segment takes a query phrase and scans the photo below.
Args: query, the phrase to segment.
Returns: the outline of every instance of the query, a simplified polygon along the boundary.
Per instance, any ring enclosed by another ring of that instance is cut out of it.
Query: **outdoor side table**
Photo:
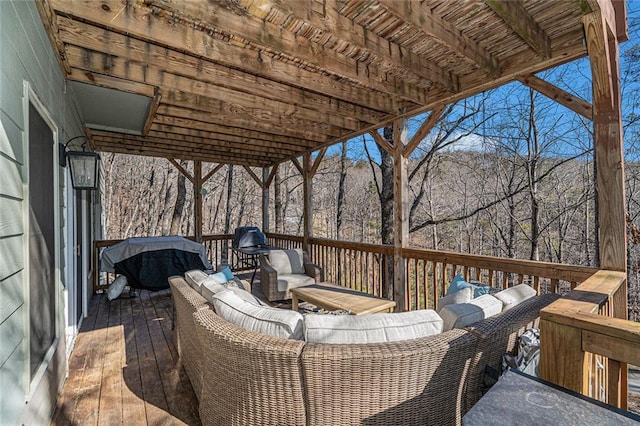
[[[480,400],[462,419],[462,425],[543,425],[547,426],[558,425],[574,425],[578,426],[593,425],[638,425],[640,421],[640,416],[600,402],[525,374],[513,370],[507,372]]]

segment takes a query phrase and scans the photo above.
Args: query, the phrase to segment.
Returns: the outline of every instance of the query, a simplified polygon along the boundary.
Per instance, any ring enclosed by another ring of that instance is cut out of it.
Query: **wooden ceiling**
[[[605,19],[615,19],[617,9],[624,8],[624,2],[606,0],[554,1],[487,0],[483,1],[435,0],[48,0],[36,2],[67,79],[149,96],[154,98],[142,136],[103,131],[88,131],[95,150],[266,167],[383,126],[395,118],[420,113],[586,55],[582,17],[588,12],[601,10]]]

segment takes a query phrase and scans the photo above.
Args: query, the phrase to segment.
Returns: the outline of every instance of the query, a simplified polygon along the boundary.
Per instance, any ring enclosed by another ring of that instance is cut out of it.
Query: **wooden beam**
[[[394,170],[394,285],[394,299],[396,303],[396,309],[401,312],[406,310],[410,307],[407,302],[407,294],[406,290],[407,286],[405,260],[402,255],[403,248],[408,245],[409,239],[409,213],[410,209],[408,193],[408,178],[407,159],[404,155],[405,140],[402,139],[407,135],[402,131],[403,125],[403,119],[396,119],[393,124],[393,148]]]
[[[259,185],[261,189],[264,189],[263,185],[263,181],[252,171],[250,167],[245,165],[244,168],[255,182]]]
[[[202,176],[202,162],[199,160],[194,160],[194,183],[193,187],[194,191],[194,217],[195,239],[196,242],[202,242],[203,228],[203,219],[202,210],[203,204],[202,183],[203,185]]]
[[[271,167],[271,169],[270,173],[265,182],[266,189],[267,188],[269,188],[277,172],[279,165],[280,164],[275,164],[275,165]]]
[[[183,175],[192,183],[194,183],[194,176],[193,176],[180,164],[174,159],[172,158],[168,158],[168,161]]]
[[[412,24],[444,47],[460,55],[468,61],[478,67],[487,75],[494,77],[500,75],[500,68],[497,58],[491,55],[488,51],[473,40],[466,36],[451,24],[436,14],[432,12],[430,4],[416,0],[405,1],[387,0],[380,0],[381,5],[390,12],[401,19]]]
[[[221,169],[224,165],[224,163],[219,163],[202,178],[202,182],[205,183]]]
[[[521,39],[531,47],[540,57],[551,58],[551,44],[549,36],[547,34],[526,10],[519,0],[485,0],[486,4],[510,27],[519,35]]]
[[[198,137],[213,139],[221,139],[229,141],[236,141],[250,143],[254,142],[264,146],[271,147],[286,146],[290,148],[312,148],[318,144],[304,139],[285,136],[280,136],[268,133],[228,126],[221,124],[206,123],[201,121],[170,116],[157,116],[153,128],[163,132],[169,132]],[[238,139],[228,138],[235,135]]]
[[[304,175],[303,167],[300,163],[298,159],[298,158],[295,157],[290,159],[293,164],[297,169],[301,175]]]
[[[599,12],[595,12],[583,18],[592,74],[594,109],[594,145],[598,171],[597,170],[600,246],[601,268],[622,271],[627,271],[626,213],[624,179],[624,155],[622,135],[622,124],[619,81],[620,79],[618,41],[609,39],[604,20]]]
[[[68,80],[94,85],[102,87],[140,95],[152,98],[156,95],[156,88],[153,86],[145,83],[141,83],[121,78],[89,72],[76,68],[70,68],[70,72],[67,76]]]
[[[564,90],[533,75],[527,75],[517,78],[521,83],[539,92],[589,120],[593,120],[593,108],[590,103],[580,98],[565,91]]]
[[[258,76],[177,51],[100,28],[62,16],[58,16],[59,38],[66,43],[121,58],[125,60],[139,62],[171,73],[250,94],[280,101],[285,100],[327,114],[344,116],[371,123],[378,123],[387,112],[374,110],[344,101],[339,104],[330,96]]]
[[[123,34],[129,34],[139,39],[170,47],[182,51],[185,46],[191,46],[191,54],[238,69],[242,69],[273,80],[293,84],[298,87],[314,87],[316,91],[361,105],[380,105],[376,109],[388,111],[399,110],[402,106],[388,96],[348,84],[341,84],[332,76],[306,71],[295,64],[275,59],[264,60],[265,51],[247,49],[231,43],[228,38],[212,32],[201,31],[190,25],[177,25],[170,19],[153,13],[147,8],[129,6],[124,8],[115,0],[104,0],[101,7],[97,8],[92,0],[51,0],[53,8],[66,16],[75,17],[115,30]],[[366,74],[363,66],[352,69],[351,74],[357,71]]]
[[[329,147],[323,147],[318,153],[316,157],[313,162],[312,169],[311,167],[310,174],[311,178],[313,178],[316,174],[319,167],[325,155],[328,148]]]
[[[160,101],[162,97],[162,93],[157,89],[156,92],[150,105],[148,113],[142,133],[142,136],[147,136],[152,125],[158,108],[160,104]]]
[[[369,132],[369,134],[379,146],[385,150],[385,151],[391,155],[393,155],[394,151],[393,147],[392,147],[386,139],[379,134],[377,130],[373,130]]]
[[[360,121],[325,114],[299,106],[294,108],[290,104],[240,92],[200,81],[196,81],[179,75],[164,72],[156,67],[151,67],[143,63],[130,61],[100,53],[89,51],[70,45],[66,52],[70,66],[95,74],[101,73],[109,76],[162,87],[164,94],[163,104],[174,103],[193,110],[206,111],[208,115],[232,114],[236,116],[239,112],[257,122],[273,123],[278,126],[313,128],[337,137],[347,130],[358,130],[361,126]],[[183,92],[183,97],[176,99],[170,92]]]
[[[404,79],[431,81],[450,91],[454,91],[454,80],[450,73],[433,63],[392,41],[379,36],[357,22],[340,14],[337,0],[324,0],[320,11],[310,11],[307,3],[300,1],[274,0],[268,3],[259,2],[258,4],[253,0],[237,0],[238,5],[246,9],[248,13],[266,22],[275,23],[281,30],[288,31],[292,28],[297,29],[293,33],[298,37],[304,37],[311,41],[320,39],[323,47],[341,52],[350,51],[357,51],[360,56],[367,55],[367,60],[382,69],[386,69]],[[402,74],[396,72],[398,68],[402,70]]]
[[[41,0],[34,3],[40,16],[51,45],[55,53],[56,58],[61,67],[61,68],[67,76],[70,72],[70,67],[66,60],[66,56],[64,44],[60,39],[58,35],[59,31],[55,17],[55,14],[48,0]]]
[[[188,24],[179,27],[193,26],[197,25],[207,31],[220,31],[254,44],[256,48],[266,51],[274,51],[288,59],[300,61],[340,78],[345,79],[383,93],[423,104],[428,100],[427,90],[415,84],[410,83],[401,78],[393,78],[385,72],[315,43],[282,29],[271,23],[246,14],[241,15],[232,9],[224,7],[213,2],[183,2],[176,8],[171,3],[154,0],[147,0],[148,8],[141,9],[151,16],[157,16],[161,19],[178,19]],[[123,14],[127,15],[129,11],[125,10]]]
[[[437,123],[441,116],[445,108],[444,106],[439,106],[433,110],[429,116],[421,125],[411,139],[404,148],[403,156],[408,159],[412,153],[423,140],[426,136],[433,128]]]

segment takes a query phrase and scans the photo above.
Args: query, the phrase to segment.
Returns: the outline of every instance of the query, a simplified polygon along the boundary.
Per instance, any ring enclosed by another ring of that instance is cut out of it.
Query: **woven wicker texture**
[[[453,330],[444,334],[400,342],[379,344],[345,345],[307,344],[303,350],[302,363],[306,390],[308,425],[443,425],[460,424],[466,376],[476,348],[476,337],[464,330]]]
[[[305,342],[277,338],[245,330],[227,322],[219,317],[211,310],[198,310],[194,315],[204,363],[199,367],[204,371],[203,386],[203,395],[207,396],[201,400],[199,408],[201,419],[204,425],[304,425],[306,421],[302,385],[302,377],[299,358]]]
[[[481,321],[466,328],[478,337],[478,348],[469,373],[466,399],[465,412],[469,410],[482,396],[487,390],[484,381],[485,371],[488,366],[499,373],[502,363],[502,355],[506,353],[514,353],[516,349],[517,339],[526,329],[533,327],[539,327],[540,310],[561,297],[557,294],[548,294],[530,299],[499,315]]]
[[[190,287],[182,277],[177,276],[169,277],[169,283],[171,288],[176,320],[175,327],[176,339],[180,356],[197,398],[201,401],[202,389],[202,351],[197,339],[195,323],[193,317],[193,313],[200,309],[208,309],[208,305],[203,297]]]

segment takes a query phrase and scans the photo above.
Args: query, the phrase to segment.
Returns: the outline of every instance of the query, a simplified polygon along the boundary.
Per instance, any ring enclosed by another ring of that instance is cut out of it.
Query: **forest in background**
[[[518,83],[514,83],[446,107],[437,125],[419,146],[409,160],[410,236],[412,246],[478,254],[594,266],[598,266],[596,167],[593,156],[592,122]],[[317,237],[378,244],[392,242],[392,159],[366,135],[331,147],[321,163],[313,182],[313,234]],[[167,159],[102,153],[105,187],[103,198],[103,223],[106,239],[135,236],[193,235],[193,186]],[[622,46],[622,73],[628,242],[629,304],[632,317],[640,316],[639,294],[640,260],[640,148],[637,110],[640,106],[638,58],[640,47],[629,42]],[[262,191],[244,168],[238,165],[223,167],[203,187],[203,234],[232,233],[236,226],[261,225]],[[302,177],[292,162],[281,163],[270,189],[270,231],[299,236],[302,232]],[[586,60],[573,63],[540,77],[586,100],[591,100],[588,64]],[[409,119],[407,130],[410,136],[426,117]],[[639,29],[634,21],[629,23],[631,36]],[[180,161],[184,168],[192,172],[192,162]],[[216,164],[205,164],[204,174]],[[259,177],[263,171],[254,168]],[[391,137],[387,128],[384,137]]]

